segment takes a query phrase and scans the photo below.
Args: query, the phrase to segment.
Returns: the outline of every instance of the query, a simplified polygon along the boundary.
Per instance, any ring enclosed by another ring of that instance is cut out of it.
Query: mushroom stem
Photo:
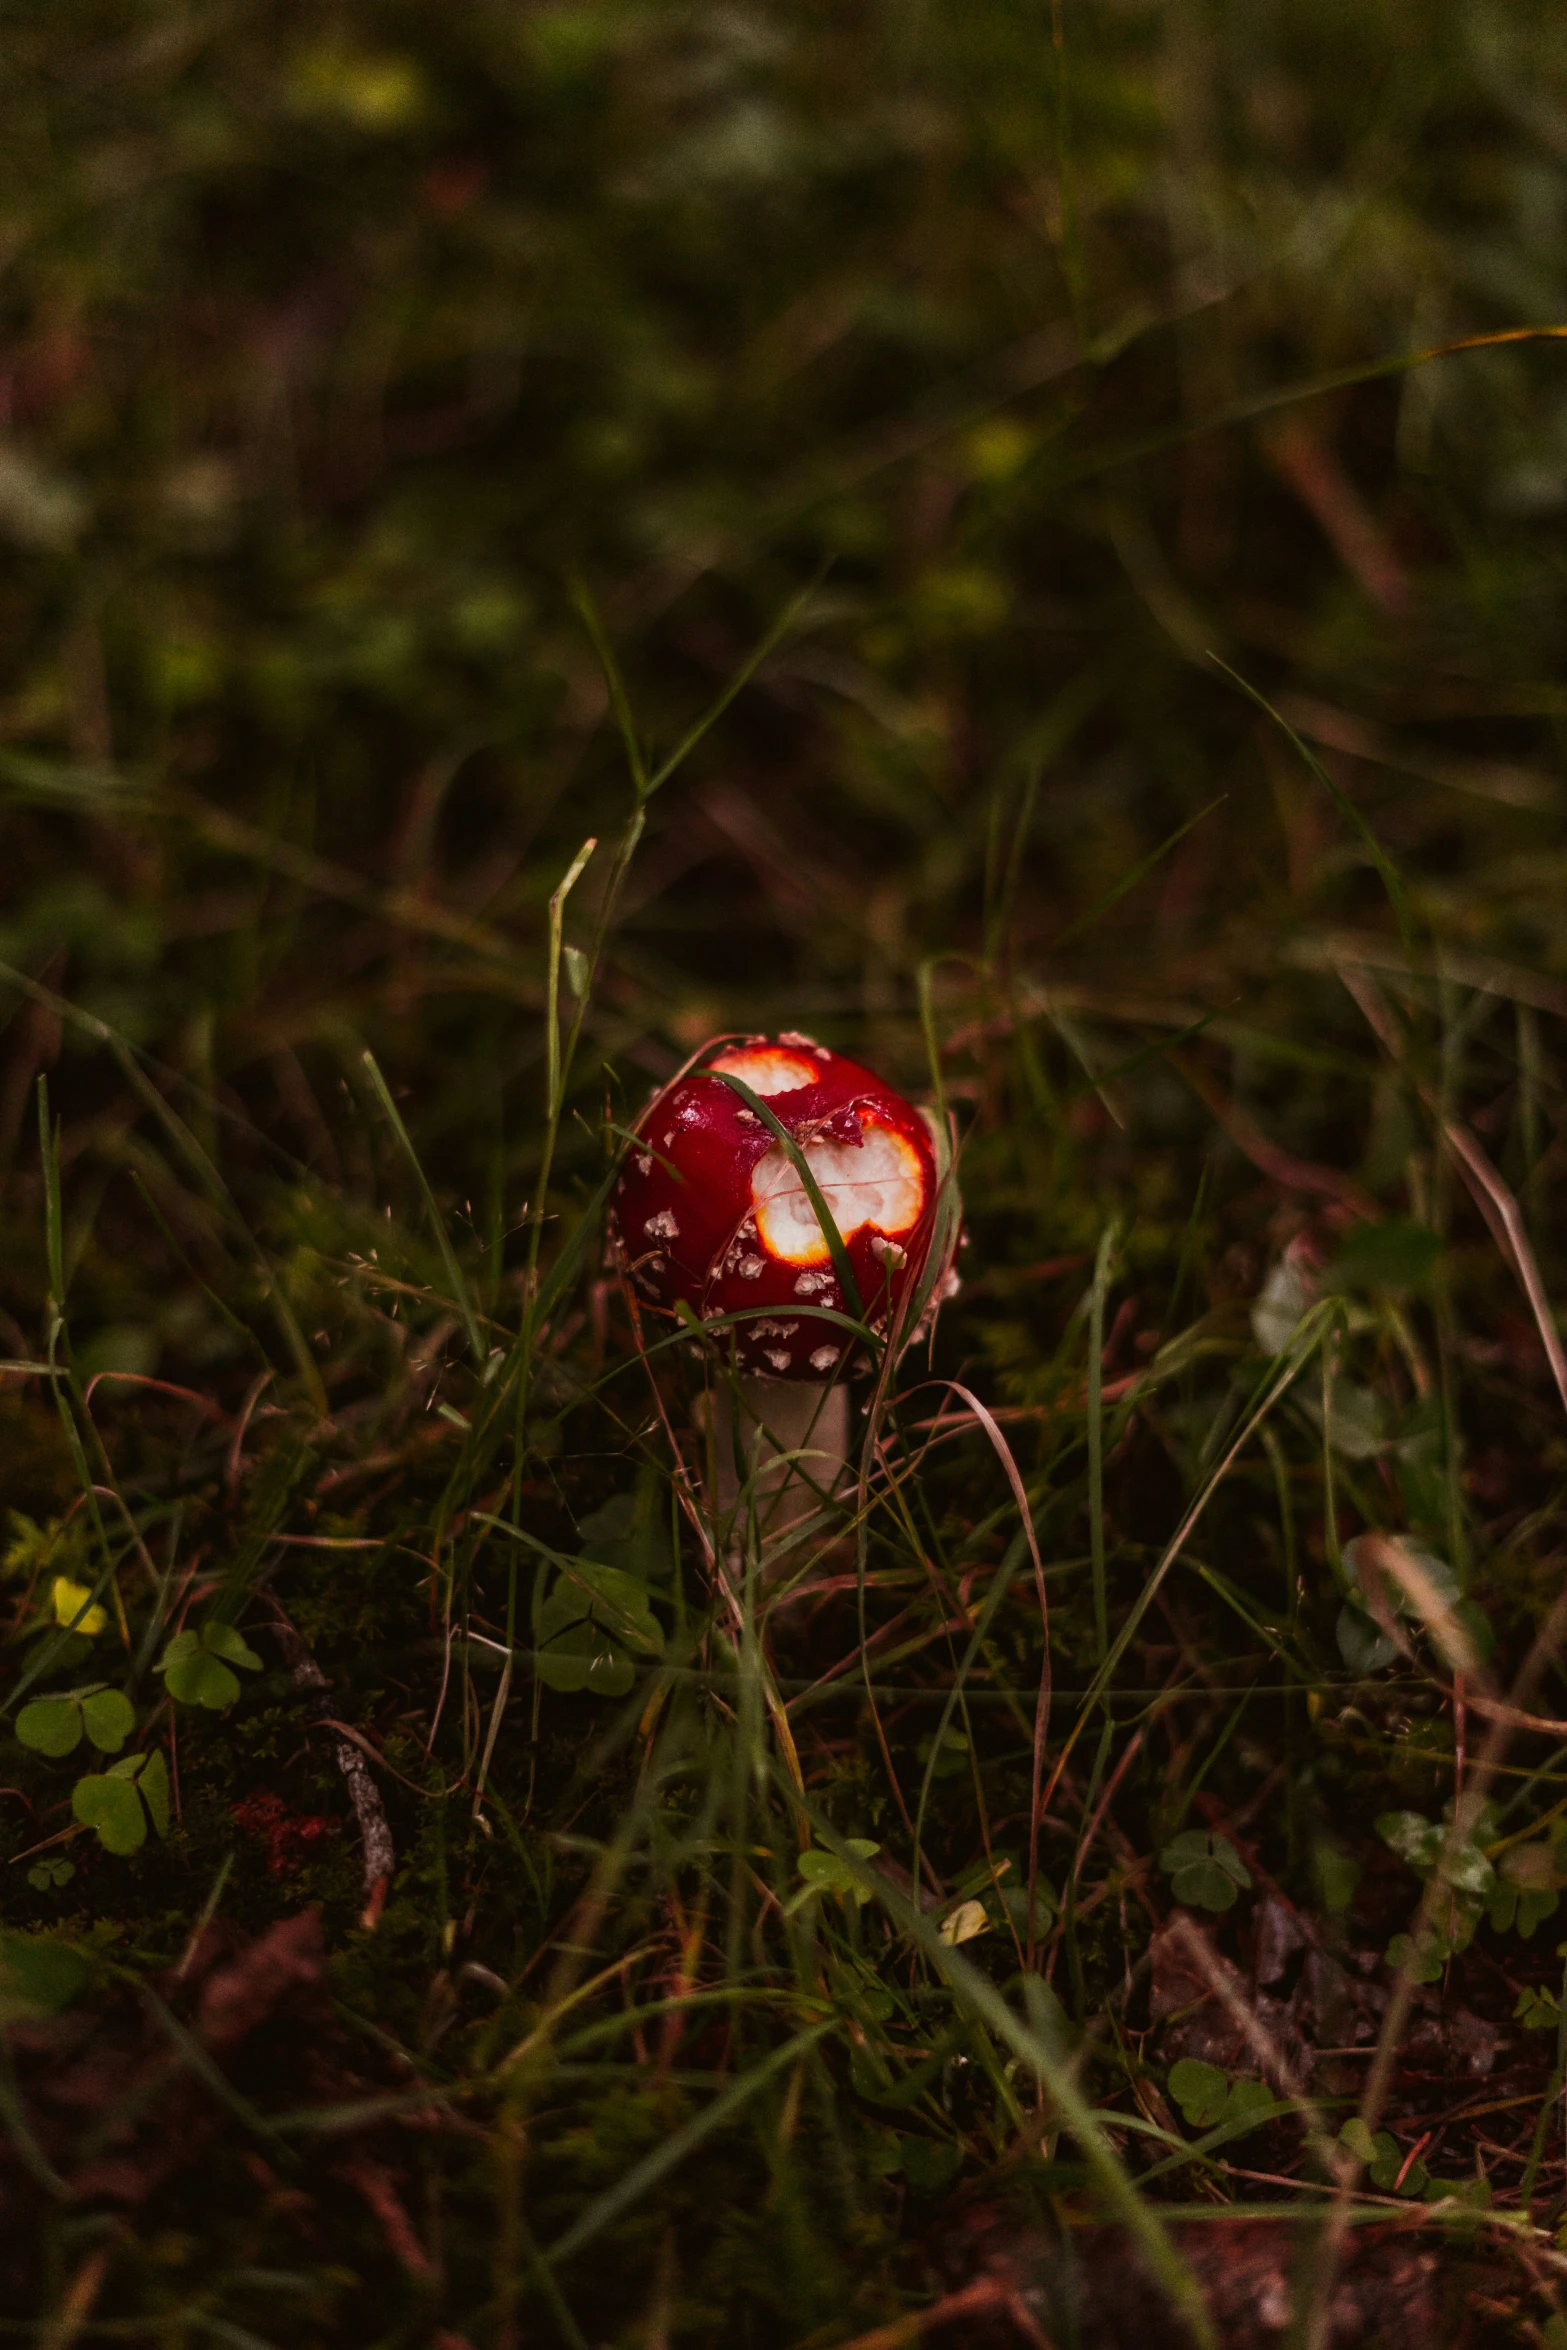
[[[775,1557],[781,1537],[795,1529],[846,1482],[850,1439],[849,1393],[846,1383],[774,1379],[759,1375],[741,1375],[736,1381],[720,1383],[713,1396],[714,1501],[718,1515],[729,1518],[740,1500],[743,1481],[747,1483],[762,1539]]]

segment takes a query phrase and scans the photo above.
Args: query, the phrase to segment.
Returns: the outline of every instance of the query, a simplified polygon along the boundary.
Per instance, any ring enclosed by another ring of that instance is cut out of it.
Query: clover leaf
[[[78,1744],[82,1735],[82,1717],[78,1706],[70,1698],[50,1696],[33,1701],[22,1708],[16,1720],[16,1734],[20,1742],[31,1750],[53,1758],[64,1756]]]
[[[1459,1666],[1485,1660],[1494,1652],[1495,1634],[1482,1608],[1464,1595],[1453,1565],[1403,1535],[1360,1534],[1343,1546],[1342,1562],[1349,1589],[1336,1624],[1336,1640],[1347,1669],[1364,1676],[1394,1661],[1401,1642],[1392,1636],[1393,1618],[1402,1619],[1428,1634],[1449,1663]]]
[[[219,1712],[234,1702],[241,1693],[241,1684],[231,1666],[260,1671],[263,1662],[232,1626],[209,1620],[198,1629],[188,1628],[172,1636],[156,1668],[164,1677],[168,1693],[179,1702]]]
[[[1430,2175],[1424,2163],[1417,2158],[1411,2162],[1392,2135],[1385,2130],[1372,2134],[1360,2116],[1353,2116],[1344,2124],[1339,2134],[1340,2143],[1366,2164],[1372,2185],[1384,2191],[1395,2191],[1409,2197],[1419,2196],[1427,2186]]]
[[[1521,1939],[1530,1940],[1539,1925],[1554,1914],[1559,1904],[1559,1894],[1553,1889],[1520,1889],[1514,1885],[1498,1883],[1492,1892],[1488,1913],[1489,1921],[1494,1930],[1504,1932],[1515,1927]]]
[[[64,1757],[78,1745],[84,1732],[92,1745],[103,1753],[118,1753],[136,1724],[134,1710],[122,1693],[95,1683],[76,1690],[49,1694],[23,1706],[16,1720],[16,1735],[23,1746],[52,1758]]]
[[[7,1932],[0,1936],[0,2026],[33,2021],[56,2013],[76,1997],[88,1980],[93,1962],[87,1953],[55,1938]]]
[[[1274,2103],[1265,2083],[1245,2076],[1231,2083],[1219,2068],[1200,2060],[1185,2057],[1171,2067],[1167,2087],[1189,2125],[1204,2131],[1221,2124],[1237,2125],[1236,2134],[1244,2134],[1241,2127],[1251,2115],[1259,2121]]]
[[[93,1602],[92,1589],[64,1575],[56,1575],[51,1584],[51,1602],[55,1621],[61,1628],[72,1630],[89,1639],[96,1637],[108,1624],[108,1614],[104,1607]]]
[[[1450,1842],[1451,1830],[1448,1824],[1434,1823],[1414,1812],[1390,1812],[1378,1815],[1373,1825],[1390,1848],[1423,1878],[1435,1872],[1456,1893],[1484,1898],[1491,1894],[1496,1878],[1495,1867],[1481,1846],[1495,1831],[1495,1812],[1489,1809],[1464,1819],[1462,1835]]]
[[[634,1663],[624,1652],[628,1647],[648,1656],[662,1655],[665,1636],[642,1583],[627,1570],[584,1558],[563,1562],[549,1592],[536,1596],[534,1605],[535,1671],[544,1685],[565,1692],[587,1690],[600,1695],[624,1695],[634,1684]]]
[[[167,1834],[169,1822],[169,1783],[166,1763],[160,1748],[125,1756],[102,1774],[90,1774],[78,1780],[72,1792],[72,1813],[79,1825],[92,1828],[107,1851],[122,1856],[134,1853],[146,1840],[148,1818],[161,1839]]]
[[[799,1875],[804,1880],[805,1890],[790,1906],[795,1908],[812,1894],[832,1893],[860,1904],[866,1899],[848,1862],[828,1850],[814,1847],[802,1852],[798,1864]],[[865,1838],[845,1838],[845,1849],[858,1860],[867,1861],[881,1850],[879,1843]]]
[[[1385,1952],[1386,1963],[1391,1970],[1406,1973],[1410,1981],[1421,1985],[1440,1980],[1453,1947],[1442,1936],[1428,1931],[1425,1937],[1419,1941],[1409,1933],[1398,1933],[1391,1938]]]
[[[1383,1632],[1356,1596],[1346,1599],[1339,1612],[1335,1628],[1336,1643],[1346,1668],[1358,1677],[1365,1677],[1392,1662],[1398,1653],[1397,1644]]]
[[[1160,1852],[1160,1866],[1171,1878],[1174,1897],[1185,1904],[1221,1912],[1233,1906],[1238,1889],[1250,1888],[1252,1881],[1249,1871],[1232,1844],[1220,1834],[1188,1830],[1174,1837]]]
[[[1036,1937],[1047,1933],[1054,1921],[1059,1905],[1059,1897],[1052,1882],[1040,1875],[1034,1884],[1033,1929]],[[1000,1908],[1018,1932],[1026,1935],[1029,1927],[1029,1898],[1026,1886],[1003,1887],[996,1897]]]
[[[1172,2067],[1168,2081],[1169,2091],[1187,2121],[1194,2127],[1204,2130],[1218,2123],[1228,2092],[1228,2080],[1219,2068],[1200,2060],[1184,2058]]]

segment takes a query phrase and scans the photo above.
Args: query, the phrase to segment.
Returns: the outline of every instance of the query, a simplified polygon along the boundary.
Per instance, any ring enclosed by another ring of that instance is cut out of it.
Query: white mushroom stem
[[[846,1382],[811,1382],[746,1375],[717,1384],[713,1397],[714,1499],[719,1516],[729,1518],[740,1502],[743,1478],[763,1541],[775,1553],[780,1537],[801,1524],[847,1481],[850,1438],[849,1394]]]

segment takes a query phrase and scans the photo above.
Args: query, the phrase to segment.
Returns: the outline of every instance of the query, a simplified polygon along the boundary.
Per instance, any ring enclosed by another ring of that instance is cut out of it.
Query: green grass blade
[[[676,773],[791,628],[819,589],[831,565],[826,565],[787,603],[751,653],[709,707],[649,777],[640,796],[648,798]]]
[[[1253,704],[1279,728],[1307,769],[1329,794],[1342,817],[1360,837],[1384,886],[1395,917],[1406,962],[1414,968],[1413,929],[1404,880],[1383,849],[1367,819],[1328,772],[1310,748],[1266,698],[1216,653],[1210,653],[1209,658]]]
[[[601,2194],[558,2240],[541,2254],[552,2268],[575,2256],[638,2202],[717,2130],[729,2122],[771,2079],[804,2056],[838,2026],[834,2019],[805,2029],[736,2078],[712,2103],[631,2168],[615,2185]]]
[[[471,1357],[476,1367],[484,1362],[486,1349],[471,1295],[454,1250],[441,1211],[390,1090],[371,1050],[365,1047],[360,1058],[384,1114],[416,1182],[440,1252],[450,1289],[451,1300],[461,1315]]]
[[[852,1319],[864,1325],[865,1309],[841,1233],[799,1144],[763,1099],[744,1081],[732,1073],[716,1068],[704,1072],[728,1086],[775,1136],[798,1173],[828,1247],[840,1288]]]

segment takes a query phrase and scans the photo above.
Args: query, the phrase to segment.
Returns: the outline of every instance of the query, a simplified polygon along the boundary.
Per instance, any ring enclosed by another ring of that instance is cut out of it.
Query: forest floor
[[[1567,2345],[1567,1256],[1567,787],[1563,787],[1567,24],[1558,4],[1013,9],[443,8],[50,0],[4,33],[0,1061],[0,2340],[455,2350],[1068,2344]],[[604,1251],[604,1202],[642,1105],[710,1036],[804,1029],[951,1115],[965,1215],[959,1290],[889,1380],[854,1385],[858,1477],[781,1565],[706,1504],[716,1357],[638,1330]]]

